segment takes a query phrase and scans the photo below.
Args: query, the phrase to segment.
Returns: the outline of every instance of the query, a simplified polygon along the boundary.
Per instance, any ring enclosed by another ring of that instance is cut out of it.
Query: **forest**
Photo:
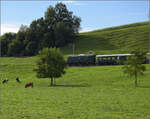
[[[1,47],[1,56],[33,56],[37,54],[39,50],[43,49],[44,48],[48,48],[53,47],[60,48],[64,46],[69,43],[73,42],[77,36],[79,31],[80,27],[81,18],[74,15],[73,16],[73,12],[69,11],[64,3],[58,3],[54,6],[56,7],[50,6],[49,6],[45,12],[45,13],[44,17],[38,18],[40,19],[33,20],[29,26],[22,25],[17,33],[6,33],[0,37]]]

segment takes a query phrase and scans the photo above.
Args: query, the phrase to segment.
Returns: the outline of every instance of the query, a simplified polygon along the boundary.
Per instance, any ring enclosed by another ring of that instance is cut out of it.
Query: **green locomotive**
[[[81,54],[79,55],[72,55],[67,58],[67,64],[70,66],[82,66],[89,65],[87,66],[91,65],[95,65],[96,55],[91,54],[89,55]]]

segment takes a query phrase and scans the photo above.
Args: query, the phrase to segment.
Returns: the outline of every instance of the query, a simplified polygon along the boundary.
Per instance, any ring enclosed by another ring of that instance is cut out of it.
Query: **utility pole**
[[[74,55],[75,47],[74,41],[72,45],[73,49],[72,48],[73,52],[73,56]]]

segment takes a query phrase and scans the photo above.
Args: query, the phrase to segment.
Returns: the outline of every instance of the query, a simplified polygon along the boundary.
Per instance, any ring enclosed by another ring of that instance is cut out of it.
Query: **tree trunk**
[[[56,80],[54,78],[54,85],[56,85]]]
[[[135,73],[135,87],[137,87],[137,73]]]
[[[51,78],[51,82],[50,85],[53,86],[53,78]]]

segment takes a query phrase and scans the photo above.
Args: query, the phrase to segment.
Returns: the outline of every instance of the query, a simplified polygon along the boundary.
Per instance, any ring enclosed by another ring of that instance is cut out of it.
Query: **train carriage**
[[[73,55],[68,57],[67,60],[67,64],[70,66],[82,66],[97,65],[117,65],[124,64],[124,63],[127,59],[130,56],[134,54],[118,54],[102,55],[97,55],[91,54],[87,55],[85,54],[81,54],[79,55]],[[150,53],[147,53],[147,57],[143,63],[146,64],[150,63]]]
[[[96,57],[95,59],[96,55],[90,54],[89,55],[81,54],[79,55],[73,55],[68,57],[67,60],[67,64],[70,66],[84,66],[88,65],[86,66],[91,65],[95,65],[95,61]]]
[[[79,57],[74,55],[70,55],[72,56],[68,56],[67,60],[67,64],[70,66],[78,66],[79,64]]]
[[[127,56],[131,56],[131,54],[112,54],[110,55],[97,55],[97,60],[96,64],[99,65],[112,65],[123,64],[125,60],[126,61],[127,60]]]

